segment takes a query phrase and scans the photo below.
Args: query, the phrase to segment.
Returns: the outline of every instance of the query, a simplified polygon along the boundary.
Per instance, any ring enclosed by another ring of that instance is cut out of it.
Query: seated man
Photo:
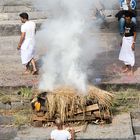
[[[69,131],[63,129],[63,124],[61,120],[62,119],[56,119],[55,122],[57,129],[53,130],[51,133],[51,140],[74,140],[74,132],[75,131],[71,130],[71,134]]]
[[[124,28],[125,20],[125,16],[124,16],[126,11],[131,11],[132,15],[132,20],[131,18],[132,22],[134,22],[136,25],[136,1],[134,0],[120,0],[120,8],[121,12],[120,10],[116,15],[117,18],[118,16],[119,24],[120,34],[123,35],[124,33]]]

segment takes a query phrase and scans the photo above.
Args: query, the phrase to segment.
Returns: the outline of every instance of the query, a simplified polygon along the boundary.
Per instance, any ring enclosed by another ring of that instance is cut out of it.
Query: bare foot
[[[32,73],[28,70],[27,70],[21,74],[26,75],[28,75]]]
[[[131,69],[128,73],[128,76],[134,76],[134,73]]]
[[[34,70],[33,72],[32,70],[32,75],[38,75],[38,70]]]
[[[125,73],[129,71],[129,68],[127,67],[121,71],[124,73]]]

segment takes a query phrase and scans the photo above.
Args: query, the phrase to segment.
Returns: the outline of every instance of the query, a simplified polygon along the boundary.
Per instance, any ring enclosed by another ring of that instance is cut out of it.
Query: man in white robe
[[[21,27],[21,35],[19,43],[17,49],[21,51],[21,56],[22,64],[26,66],[26,69],[24,74],[29,74],[31,72],[29,66],[31,62],[32,68],[33,66],[32,74],[36,74],[37,72],[36,64],[34,59],[35,39],[35,32],[36,26],[34,22],[33,21],[29,21],[28,18],[28,14],[26,13],[22,13],[19,15],[21,19],[21,21],[23,24]]]
[[[133,69],[135,62],[135,54],[134,54],[136,39],[136,27],[135,22],[134,24],[131,20],[131,16],[132,17],[130,12],[126,12],[125,15],[125,21],[126,19],[125,26],[125,31],[122,42],[122,45],[119,56],[119,60],[123,61],[125,65],[125,67],[123,71],[124,72],[129,72],[131,76],[133,73]]]

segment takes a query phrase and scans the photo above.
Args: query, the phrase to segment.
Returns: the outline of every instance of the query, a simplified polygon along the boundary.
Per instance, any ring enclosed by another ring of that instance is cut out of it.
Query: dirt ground
[[[135,71],[133,76],[128,76],[128,74],[125,74],[121,72],[121,71],[123,64],[123,63],[118,60],[118,58],[120,47],[118,46],[114,46],[111,50],[103,52],[97,55],[97,56],[88,68],[87,73],[88,71],[89,82],[92,83],[96,83],[98,78],[99,79],[101,79],[99,81],[103,83],[126,84],[126,83],[130,84],[133,84],[140,83],[140,48],[138,44],[136,44],[136,52],[135,50],[136,60]],[[22,73],[24,70],[24,68],[21,63],[20,56],[18,53],[15,55],[1,55],[0,58],[0,64],[1,62],[0,69],[0,87],[8,87],[33,86],[38,86],[39,80],[41,77],[41,70],[40,65],[41,67],[40,61],[41,63],[41,57],[37,56],[37,58],[36,60],[38,64],[40,72],[40,74],[36,76],[30,75],[22,75]]]

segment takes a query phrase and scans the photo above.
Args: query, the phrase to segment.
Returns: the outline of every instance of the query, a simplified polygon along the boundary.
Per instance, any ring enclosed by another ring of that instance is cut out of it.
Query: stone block
[[[9,20],[19,20],[20,23],[20,20],[19,13],[0,13],[0,21]],[[29,17],[30,20],[34,20],[37,19],[35,20],[40,19],[46,19],[47,17],[47,12],[28,12],[29,16]]]
[[[0,125],[11,125],[13,123],[14,119],[12,116],[4,116],[0,115]],[[5,109],[5,111],[6,111],[6,110]]]
[[[0,140],[10,140],[15,138],[17,134],[17,129],[10,127],[8,128],[4,127],[6,128],[1,128],[0,126]]]
[[[0,24],[0,36],[13,36],[20,35],[20,29],[21,25],[20,20],[10,21],[12,20],[8,21],[1,21]],[[33,20],[36,22],[37,30],[39,29],[41,25],[45,20],[43,19],[39,19],[41,20]]]

